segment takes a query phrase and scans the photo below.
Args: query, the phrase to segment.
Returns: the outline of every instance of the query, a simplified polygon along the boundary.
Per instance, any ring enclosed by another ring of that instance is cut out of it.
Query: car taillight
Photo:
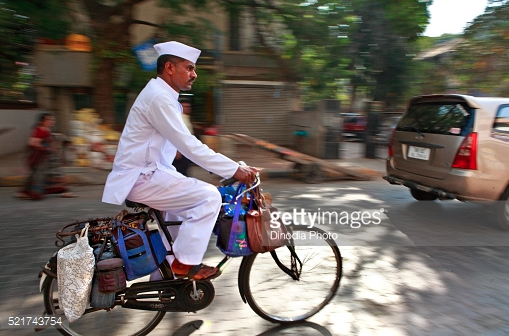
[[[388,156],[391,157],[393,156],[393,147],[392,149],[394,135],[395,131],[395,129],[393,129],[391,133],[391,135],[389,141],[388,152]]]
[[[464,140],[459,148],[453,163],[452,166],[454,168],[464,169],[468,169],[477,170],[477,163],[476,159],[477,153],[477,133],[474,132],[469,134]]]

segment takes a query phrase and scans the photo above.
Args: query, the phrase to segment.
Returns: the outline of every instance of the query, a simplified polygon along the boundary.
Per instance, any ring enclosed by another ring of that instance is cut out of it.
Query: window
[[[406,131],[427,133],[466,136],[471,130],[473,123],[474,110],[460,103],[455,103],[441,102],[439,103],[423,103],[410,106],[408,110],[399,123],[397,127],[397,131]]]
[[[494,121],[493,130],[494,133],[502,133],[506,135],[509,135],[509,106],[505,105],[500,108]]]

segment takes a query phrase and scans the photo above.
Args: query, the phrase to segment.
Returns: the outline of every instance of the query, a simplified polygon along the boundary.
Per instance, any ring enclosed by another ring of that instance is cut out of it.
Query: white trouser
[[[177,172],[167,172],[159,170],[146,174],[141,174],[127,198],[132,201],[142,203],[166,213],[167,219],[174,220],[178,219],[183,221],[181,226],[168,227],[174,240],[173,249],[174,255],[181,263],[189,265],[197,265],[201,263],[209,242],[221,205],[221,195],[215,186],[193,178],[186,177]],[[168,250],[169,245],[163,233],[160,233]]]

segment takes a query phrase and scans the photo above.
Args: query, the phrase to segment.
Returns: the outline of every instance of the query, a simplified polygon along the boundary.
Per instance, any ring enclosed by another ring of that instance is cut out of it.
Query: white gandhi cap
[[[171,41],[169,42],[160,43],[153,46],[159,56],[167,54],[177,56],[190,61],[195,64],[201,52],[200,50],[175,41]]]

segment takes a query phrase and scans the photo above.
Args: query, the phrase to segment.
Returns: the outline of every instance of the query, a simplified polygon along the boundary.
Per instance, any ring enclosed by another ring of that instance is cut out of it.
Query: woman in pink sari
[[[44,113],[40,116],[38,124],[34,128],[28,142],[27,159],[27,165],[30,171],[22,191],[15,194],[18,198],[37,200],[41,199],[48,194],[57,194],[63,197],[76,197],[68,189],[65,184],[59,171],[60,165],[60,160],[55,150],[55,141],[54,136],[51,131],[55,123],[55,117],[49,113]]]

